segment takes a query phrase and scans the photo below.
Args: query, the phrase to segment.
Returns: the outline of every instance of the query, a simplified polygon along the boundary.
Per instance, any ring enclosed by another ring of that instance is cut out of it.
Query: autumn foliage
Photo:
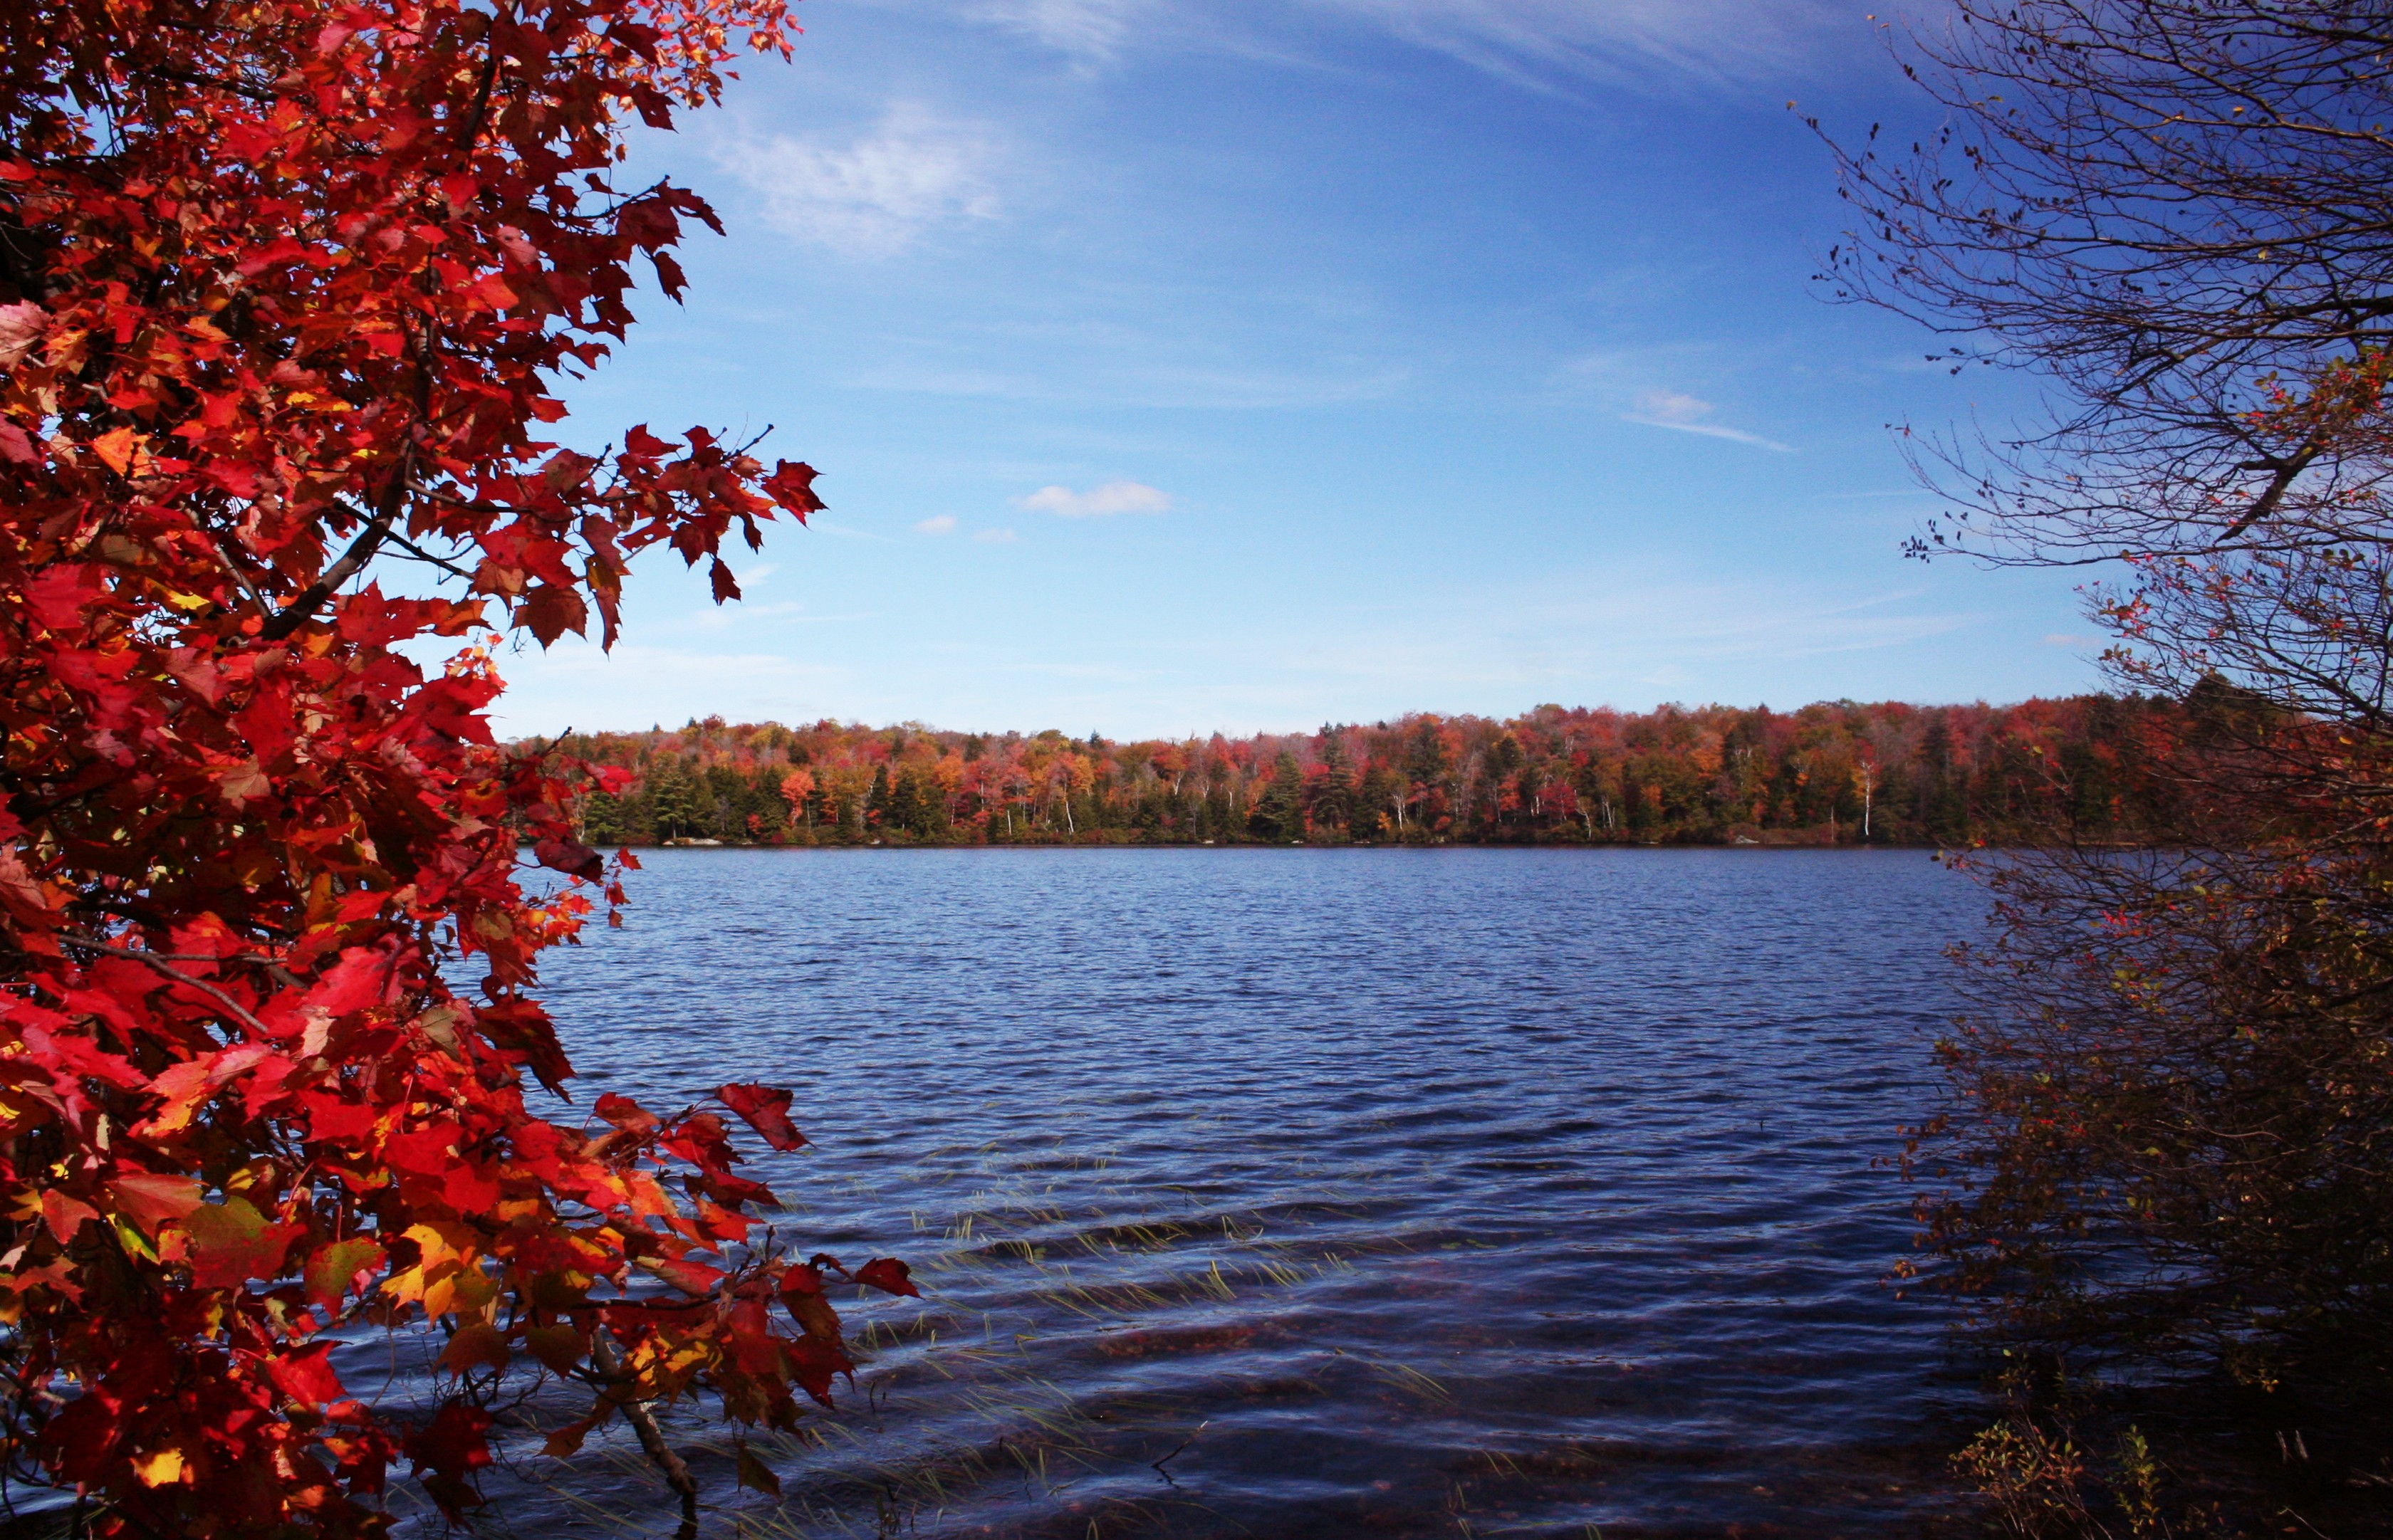
[[[543,1373],[576,1390],[582,1416],[554,1432],[553,1454],[620,1414],[654,1443],[650,1403],[710,1391],[737,1420],[785,1425],[848,1367],[826,1291],[843,1272],[751,1245],[768,1190],[737,1169],[739,1122],[778,1151],[798,1146],[787,1092],[743,1085],[660,1116],[616,1095],[556,1122],[532,1109],[572,1073],[532,986],[537,959],[619,889],[567,816],[577,768],[558,754],[495,746],[483,714],[500,687],[486,645],[508,632],[613,633],[631,556],[667,544],[734,596],[722,542],[817,507],[807,466],[765,463],[706,432],[629,431],[598,454],[550,442],[560,381],[596,365],[628,323],[637,260],[676,292],[673,243],[705,205],[672,186],[618,187],[623,128],[710,101],[735,49],[787,52],[782,0],[63,0],[0,7],[0,1432],[12,1478],[78,1490],[99,1534],[373,1533],[394,1465],[454,1512],[477,1502],[500,1385]],[[413,1325],[445,1334],[434,1400],[403,1415],[365,1403],[333,1368],[345,1327]],[[901,1264],[878,1261],[855,1277],[909,1293]],[[552,872],[529,884],[520,847]]]
[[[628,779],[592,789],[582,809],[587,839],[634,844],[689,838],[737,842],[1517,842],[1997,843],[2129,839],[2155,824],[2183,714],[2167,698],[2094,696],[1992,707],[1827,701],[1791,711],[1667,706],[1643,713],[1545,706],[1513,719],[1420,714],[1308,733],[1135,740],[1071,737],[1059,731],[988,734],[821,722],[795,726],[694,720],[677,730],[577,735],[565,741],[576,756],[627,772]]]

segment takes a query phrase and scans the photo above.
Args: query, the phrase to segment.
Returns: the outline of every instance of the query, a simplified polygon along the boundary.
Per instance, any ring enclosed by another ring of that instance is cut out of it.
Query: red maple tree
[[[594,1125],[543,1118],[529,1099],[571,1073],[532,985],[536,959],[621,887],[573,831],[576,765],[494,744],[485,712],[500,689],[487,645],[512,631],[615,634],[621,585],[634,553],[665,542],[736,597],[723,542],[818,508],[804,464],[765,465],[700,428],[670,438],[635,426],[595,455],[543,440],[561,381],[596,365],[628,324],[637,258],[675,295],[682,223],[713,216],[686,189],[617,182],[630,117],[658,127],[715,97],[735,51],[789,52],[785,0],[34,0],[0,7],[0,1436],[14,1476],[79,1489],[100,1534],[373,1533],[387,1466],[403,1461],[451,1512],[477,1502],[499,1383],[530,1371],[581,1384],[586,1414],[549,1441],[555,1454],[620,1413],[692,1504],[648,1404],[708,1391],[739,1421],[782,1425],[849,1367],[824,1290],[835,1262],[800,1263],[750,1244],[767,1189],[742,1174],[725,1116],[701,1106],[661,1116],[602,1095]],[[446,1333],[437,1407],[405,1416],[361,1403],[330,1362],[339,1327],[416,1322]],[[796,1147],[787,1092],[733,1085],[714,1099],[778,1150]],[[465,649],[428,673],[403,648],[430,637]],[[901,1263],[877,1261],[854,1277],[910,1294]],[[526,890],[520,848],[557,873]]]

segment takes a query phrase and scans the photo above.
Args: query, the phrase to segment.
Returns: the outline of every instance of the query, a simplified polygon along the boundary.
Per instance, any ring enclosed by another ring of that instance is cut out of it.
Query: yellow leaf
[[[169,1448],[136,1457],[134,1464],[137,1476],[145,1486],[153,1487],[180,1482],[185,1473],[185,1459],[180,1450]]]
[[[419,1247],[423,1265],[428,1268],[448,1260],[463,1260],[472,1257],[475,1240],[470,1232],[455,1225],[418,1222],[408,1229],[404,1235]]]
[[[159,1259],[156,1250],[148,1238],[122,1215],[111,1215],[110,1220],[121,1244],[128,1254],[153,1262]]]
[[[449,1284],[450,1295],[446,1310],[429,1311],[430,1291],[427,1291],[427,1311],[435,1315],[453,1312],[461,1315],[487,1315],[500,1290],[500,1283],[477,1263],[469,1263],[443,1282]]]

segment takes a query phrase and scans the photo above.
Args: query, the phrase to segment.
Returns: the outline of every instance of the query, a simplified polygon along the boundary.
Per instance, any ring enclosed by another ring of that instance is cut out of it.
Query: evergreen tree
[[[1319,738],[1324,773],[1312,786],[1307,810],[1310,830],[1316,834],[1348,829],[1353,823],[1356,792],[1355,778],[1342,735],[1325,724]]]
[[[1257,797],[1249,817],[1249,828],[1260,837],[1275,841],[1295,839],[1302,834],[1301,790],[1302,771],[1292,753],[1283,750],[1275,761],[1273,776]]]
[[[690,837],[698,831],[700,819],[698,792],[677,759],[665,759],[650,777],[649,800],[654,839],[666,841]]]

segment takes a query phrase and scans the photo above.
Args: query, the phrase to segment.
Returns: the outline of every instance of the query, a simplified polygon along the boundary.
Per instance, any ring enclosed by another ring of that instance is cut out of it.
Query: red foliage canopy
[[[742,1176],[725,1121],[702,1108],[660,1117],[613,1096],[579,1129],[532,1113],[526,1074],[554,1090],[572,1073],[530,985],[539,951],[573,935],[607,875],[570,823],[574,765],[495,746],[483,713],[501,686],[482,646],[427,674],[405,643],[614,629],[628,558],[664,542],[736,596],[721,543],[818,507],[804,464],[765,464],[697,427],[673,439],[635,426],[601,455],[542,440],[560,378],[595,364],[626,326],[637,257],[678,292],[672,245],[704,203],[674,187],[614,185],[627,113],[659,127],[713,97],[737,46],[787,54],[785,0],[45,0],[0,7],[0,1356],[10,1468],[91,1494],[99,1533],[373,1533],[386,1465],[404,1457],[451,1510],[474,1502],[499,1378],[534,1364],[589,1388],[589,1414],[551,1448],[651,1399],[712,1389],[735,1418],[783,1424],[845,1367],[819,1272],[746,1246],[764,1187]],[[348,1322],[412,1320],[447,1331],[443,1403],[412,1424],[360,1403],[333,1371],[324,1333]],[[785,1093],[732,1086],[721,1097],[778,1149],[794,1145]],[[567,877],[524,891],[518,842]],[[910,1292],[901,1267],[873,1263],[861,1280]],[[469,995],[445,982],[470,957],[486,975]],[[383,566],[433,579],[386,593]]]

